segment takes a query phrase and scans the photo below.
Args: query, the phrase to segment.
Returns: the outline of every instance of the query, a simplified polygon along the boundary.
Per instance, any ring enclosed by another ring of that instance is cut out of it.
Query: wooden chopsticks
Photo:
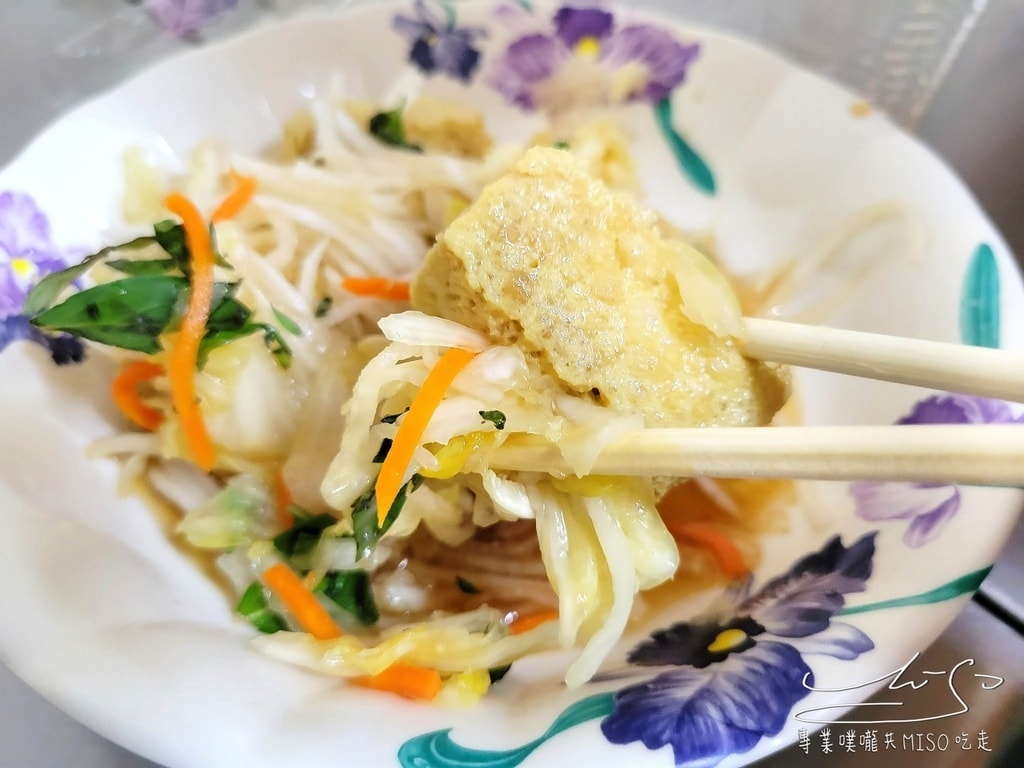
[[[970,346],[753,318],[746,318],[744,322],[747,338],[740,344],[744,354],[751,358],[861,377],[914,385],[938,390],[1024,402],[1024,354]]]
[[[602,451],[589,474],[648,476],[868,480],[1024,486],[1024,425],[955,425],[847,426],[815,426],[642,429],[625,436]],[[514,437],[488,455],[488,465],[495,469],[543,472],[558,475],[573,475],[557,446],[537,439]]]
[[[627,435],[603,450],[590,473],[611,475],[849,480],[868,480],[1024,486],[1024,424],[960,424],[954,425],[738,427],[645,429]],[[746,335],[740,347],[751,358],[958,393],[1024,402],[1024,355],[1014,352],[750,318],[744,320]],[[515,436],[489,455],[489,465],[497,469],[572,474],[556,446],[536,439]]]

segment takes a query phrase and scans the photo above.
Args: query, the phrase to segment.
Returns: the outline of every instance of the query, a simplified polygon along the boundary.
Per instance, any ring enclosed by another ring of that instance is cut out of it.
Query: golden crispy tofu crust
[[[788,375],[780,367],[747,359],[739,352],[734,334],[742,329],[737,302],[724,278],[704,256],[680,240],[662,237],[655,214],[642,209],[630,195],[614,191],[590,176],[569,152],[541,147],[530,149],[510,172],[486,188],[478,199],[440,235],[412,286],[412,306],[485,332],[497,343],[518,345],[547,373],[552,374],[567,391],[596,398],[616,410],[643,413],[648,426],[741,426],[766,424],[789,396]]]

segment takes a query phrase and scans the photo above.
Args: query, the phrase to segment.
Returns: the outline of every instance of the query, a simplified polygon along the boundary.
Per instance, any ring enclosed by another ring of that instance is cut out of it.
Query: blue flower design
[[[397,14],[393,21],[394,29],[407,38],[410,44],[409,60],[423,72],[429,74],[440,72],[468,83],[479,66],[481,55],[479,49],[475,46],[477,39],[485,35],[486,31],[480,28],[457,27],[454,9],[446,3],[439,4],[440,13],[429,7],[425,0],[416,0],[413,17]]]
[[[874,647],[869,637],[853,626],[832,619],[844,607],[846,594],[863,591],[871,574],[876,533],[868,533],[846,548],[837,536],[752,594],[750,577],[736,584],[707,615],[656,632],[630,652],[628,662],[642,666],[671,666],[645,682],[616,691],[613,712],[600,724],[605,737],[615,744],[640,741],[651,750],[671,745],[677,765],[714,765],[727,756],[748,751],[764,737],[780,733],[794,705],[808,694],[815,678],[803,656],[818,653],[849,661]]]
[[[49,222],[32,197],[24,193],[13,191],[0,192],[0,352],[14,341],[22,339],[36,342],[46,347],[57,364],[81,361],[85,354],[79,340],[65,335],[50,337],[37,330],[22,312],[25,300],[31,287],[46,274],[63,269],[67,265],[53,242]]]
[[[215,18],[237,6],[239,0],[146,0],[145,7],[164,30],[177,37],[185,37],[196,32]]]
[[[487,81],[510,102],[528,110],[541,108],[555,110],[571,107],[642,101],[656,103],[666,98],[684,80],[689,67],[699,53],[699,44],[682,44],[666,29],[646,23],[618,27],[613,13],[597,8],[575,8],[566,6],[559,9],[553,16],[553,32],[529,34],[513,42],[496,62]]]
[[[906,483],[859,481],[850,484],[849,491],[854,501],[857,515],[868,521],[909,520],[909,525],[902,540],[909,546],[919,547],[934,539],[959,510],[961,502],[960,490],[957,485],[937,483]],[[1023,423],[1024,417],[1014,415],[1009,405],[1002,401],[963,395],[945,394],[930,397],[918,402],[909,414],[899,420],[897,424]]]

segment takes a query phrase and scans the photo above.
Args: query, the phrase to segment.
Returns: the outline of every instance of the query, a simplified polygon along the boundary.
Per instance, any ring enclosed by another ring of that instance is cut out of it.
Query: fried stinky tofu
[[[789,378],[784,368],[743,357],[736,339],[743,334],[739,305],[727,281],[705,256],[682,241],[662,236],[654,213],[643,209],[631,195],[609,189],[602,181],[591,177],[569,151],[535,146],[507,174],[485,188],[480,196],[440,234],[412,286],[413,307],[482,331],[497,343],[518,345],[544,373],[552,375],[566,391],[590,398],[616,410],[643,413],[647,427],[765,425],[789,397]]]

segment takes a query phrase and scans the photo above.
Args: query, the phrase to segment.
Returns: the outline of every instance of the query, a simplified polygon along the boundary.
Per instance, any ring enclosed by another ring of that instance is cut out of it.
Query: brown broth
[[[177,529],[182,514],[177,507],[156,490],[146,479],[147,475],[145,470],[126,484],[126,492],[139,498],[150,509],[169,542],[218,588],[224,593],[226,599],[233,604],[236,599],[235,589],[221,570],[217,567],[216,560],[218,552],[198,548],[190,545]]]

